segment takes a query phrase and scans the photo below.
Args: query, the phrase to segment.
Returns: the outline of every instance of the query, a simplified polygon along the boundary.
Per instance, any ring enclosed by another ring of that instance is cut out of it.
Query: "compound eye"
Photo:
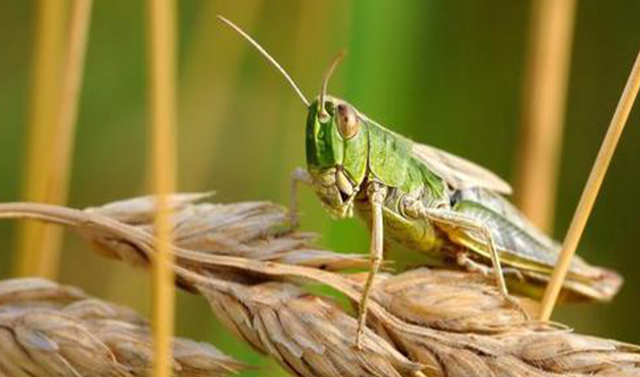
[[[353,137],[358,133],[359,127],[359,122],[358,117],[354,108],[347,104],[340,104],[337,106],[337,110],[338,124],[340,133],[344,139],[349,139]]]

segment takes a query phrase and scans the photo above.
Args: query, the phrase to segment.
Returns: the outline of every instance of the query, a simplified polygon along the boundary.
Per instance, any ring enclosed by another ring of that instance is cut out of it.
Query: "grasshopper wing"
[[[436,148],[422,144],[414,143],[412,151],[414,156],[436,174],[446,181],[449,185],[455,189],[463,189],[475,187],[482,188],[503,194],[511,194],[512,190],[511,186],[506,182],[495,174],[487,169],[462,158]]]

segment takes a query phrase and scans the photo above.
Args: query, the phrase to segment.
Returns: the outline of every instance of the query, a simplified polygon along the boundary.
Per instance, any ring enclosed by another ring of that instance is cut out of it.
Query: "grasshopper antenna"
[[[257,42],[240,28],[232,22],[221,15],[217,15],[217,18],[232,28],[237,32],[255,47],[271,64],[277,68],[280,73],[284,76],[287,81],[292,87],[304,104],[308,107],[310,103],[299,88],[294,81],[280,64]]]
[[[345,50],[342,50],[334,57],[332,61],[323,78],[322,87],[319,100],[320,104],[320,117],[325,119],[329,116],[326,110],[324,105],[329,81],[335,70],[344,57],[345,55]]]

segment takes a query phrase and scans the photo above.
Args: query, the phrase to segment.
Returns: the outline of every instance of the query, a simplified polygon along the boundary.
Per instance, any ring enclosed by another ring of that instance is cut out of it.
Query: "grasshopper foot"
[[[513,297],[509,295],[505,295],[507,296],[503,296],[503,298],[509,306],[510,306],[522,313],[525,319],[526,320],[530,320],[531,318],[529,314],[524,308],[518,301],[518,300]]]
[[[510,276],[516,279],[521,282],[525,282],[525,277],[521,271],[515,268],[503,268],[503,274],[506,276]]]
[[[355,345],[358,351],[363,349],[362,343],[362,340],[364,335],[365,327],[365,325],[359,321],[356,336]]]
[[[482,264],[476,262],[471,259],[466,252],[461,252],[456,255],[456,261],[458,265],[464,268],[469,272],[478,273],[482,274],[484,276],[489,276],[492,272],[491,268]]]
[[[466,253],[462,252],[457,255],[457,263],[468,271],[483,274],[481,275],[488,276],[494,274],[493,268],[483,265],[472,260]],[[528,313],[514,297],[510,296],[506,289],[500,289],[500,293],[505,302],[510,306],[521,312],[524,315],[526,319],[531,319]],[[522,281],[524,277],[521,272],[516,269],[507,268],[502,270],[504,275],[512,275]]]

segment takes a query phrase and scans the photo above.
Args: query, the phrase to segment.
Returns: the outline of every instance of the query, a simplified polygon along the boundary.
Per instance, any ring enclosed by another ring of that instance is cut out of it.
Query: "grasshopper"
[[[366,324],[367,306],[373,283],[382,263],[385,239],[427,254],[439,265],[493,274],[500,292],[509,300],[507,286],[533,297],[539,297],[555,266],[561,246],[530,223],[520,211],[502,196],[512,193],[510,185],[490,171],[462,158],[433,147],[415,142],[384,127],[359,111],[346,101],[327,94],[328,82],[342,57],[342,53],[334,59],[323,77],[321,92],[317,99],[310,102],[287,73],[259,44],[233,23],[220,16],[221,20],[237,31],[255,47],[280,71],[308,109],[306,125],[306,151],[307,169],[296,169],[292,177],[292,218],[297,222],[297,191],[300,183],[310,186],[331,215],[337,218],[352,217],[355,213],[369,224],[371,231],[370,254],[371,264],[360,302],[356,343],[358,347]],[[622,278],[615,272],[588,264],[579,257],[575,257],[563,286],[564,299],[599,301],[608,301],[616,294],[622,283]]]

